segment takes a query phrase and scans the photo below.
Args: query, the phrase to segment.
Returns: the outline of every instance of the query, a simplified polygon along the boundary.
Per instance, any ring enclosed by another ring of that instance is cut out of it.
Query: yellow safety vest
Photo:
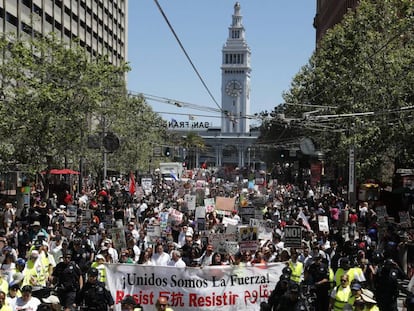
[[[333,285],[333,283],[335,279],[335,274],[332,268],[330,266],[329,268],[329,282],[331,286],[330,285],[331,290],[334,286]]]
[[[23,281],[22,286],[28,285],[35,286],[46,286],[46,278],[44,274],[44,270],[42,266],[39,262],[34,262],[30,260],[26,263],[26,266],[23,271],[24,278]]]
[[[92,268],[96,268],[97,269],[99,274],[98,275],[98,281],[105,283],[106,281],[106,270],[104,265],[97,262],[93,262],[91,265]]]
[[[0,290],[7,294],[8,293],[9,285],[7,281],[8,280],[6,280],[2,277],[0,277]]]
[[[291,261],[289,261],[289,266],[292,272],[290,279],[295,282],[299,284],[301,280],[301,278],[303,271],[303,263],[302,263],[298,261],[295,263]]]
[[[348,286],[344,288],[340,286],[336,287],[336,292],[334,306],[334,310],[337,311],[341,311],[348,302],[351,295],[351,291],[350,286]]]

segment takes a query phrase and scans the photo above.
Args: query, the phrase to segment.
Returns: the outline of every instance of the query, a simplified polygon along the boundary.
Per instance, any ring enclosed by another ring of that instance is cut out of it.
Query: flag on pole
[[[303,211],[301,210],[298,215],[297,218],[298,219],[302,219],[303,223],[303,225],[308,229],[306,230],[311,230],[311,228],[307,218]]]
[[[134,195],[136,191],[135,178],[133,172],[130,172],[129,183],[129,193],[132,195]]]

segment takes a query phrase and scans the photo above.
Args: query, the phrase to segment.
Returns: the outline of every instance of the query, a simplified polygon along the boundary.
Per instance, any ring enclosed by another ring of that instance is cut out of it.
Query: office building
[[[92,57],[100,55],[107,55],[110,62],[115,65],[119,65],[127,60],[127,38],[128,16],[128,0],[0,0],[0,32],[5,33],[15,33],[22,38],[26,36],[31,37],[39,34],[46,35],[52,32],[64,42],[71,44],[72,40],[77,39],[79,43]]]

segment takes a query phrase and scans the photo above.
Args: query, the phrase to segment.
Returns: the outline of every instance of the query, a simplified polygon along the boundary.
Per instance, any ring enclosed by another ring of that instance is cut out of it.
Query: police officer
[[[327,265],[322,262],[322,258],[321,254],[316,254],[313,258],[314,261],[308,268],[305,272],[305,278],[306,284],[312,285],[315,289],[316,299],[316,309],[322,311],[327,311],[329,304],[329,292],[330,288],[329,275],[329,269]]]
[[[63,261],[57,264],[52,274],[53,280],[53,284],[57,285],[57,294],[62,306],[63,306],[65,311],[69,311],[74,305],[77,293],[83,286],[83,280],[82,273],[79,267],[76,263],[71,260],[72,254],[68,249],[63,255]]]
[[[109,307],[112,310],[114,306],[114,301],[112,296],[110,292],[105,288],[105,284],[99,281],[98,280],[99,271],[95,268],[90,268],[87,275],[87,281],[83,287],[79,292],[76,298],[76,304],[80,305],[84,304],[87,308],[87,310],[96,311],[107,311]]]
[[[378,302],[378,306],[381,311],[397,311],[397,299],[399,294],[398,279],[406,278],[405,274],[391,258],[387,258],[389,259],[385,259],[384,264],[380,268],[375,280],[376,290],[376,295]]]
[[[291,280],[291,276],[292,272],[290,268],[289,267],[285,267],[282,271],[282,275],[280,276],[279,280],[271,294],[268,300],[268,306],[272,309],[276,311],[281,297],[285,294],[292,285],[296,284],[295,282]]]

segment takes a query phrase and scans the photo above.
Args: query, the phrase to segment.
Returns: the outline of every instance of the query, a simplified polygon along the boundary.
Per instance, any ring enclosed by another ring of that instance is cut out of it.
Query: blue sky
[[[315,30],[312,25],[315,12],[316,0],[239,0],[246,34],[246,40],[252,51],[251,61],[252,65],[251,82],[251,114],[266,110],[271,111],[274,107],[283,102],[282,93],[288,90],[295,74],[307,63],[315,48]],[[153,0],[129,0],[129,40],[128,57],[131,69],[128,75],[128,89],[133,92],[148,94],[168,99],[172,99],[199,106],[217,108],[215,103],[203,86],[178,44]],[[231,24],[235,0],[159,0],[159,3],[183,45],[217,102],[221,105],[221,50],[227,39],[228,28]],[[156,112],[161,112],[164,119],[188,120],[188,115],[204,115],[196,117],[197,121],[210,121],[215,126],[220,126],[220,119],[205,115],[219,116],[219,115],[154,101],[148,101]]]

